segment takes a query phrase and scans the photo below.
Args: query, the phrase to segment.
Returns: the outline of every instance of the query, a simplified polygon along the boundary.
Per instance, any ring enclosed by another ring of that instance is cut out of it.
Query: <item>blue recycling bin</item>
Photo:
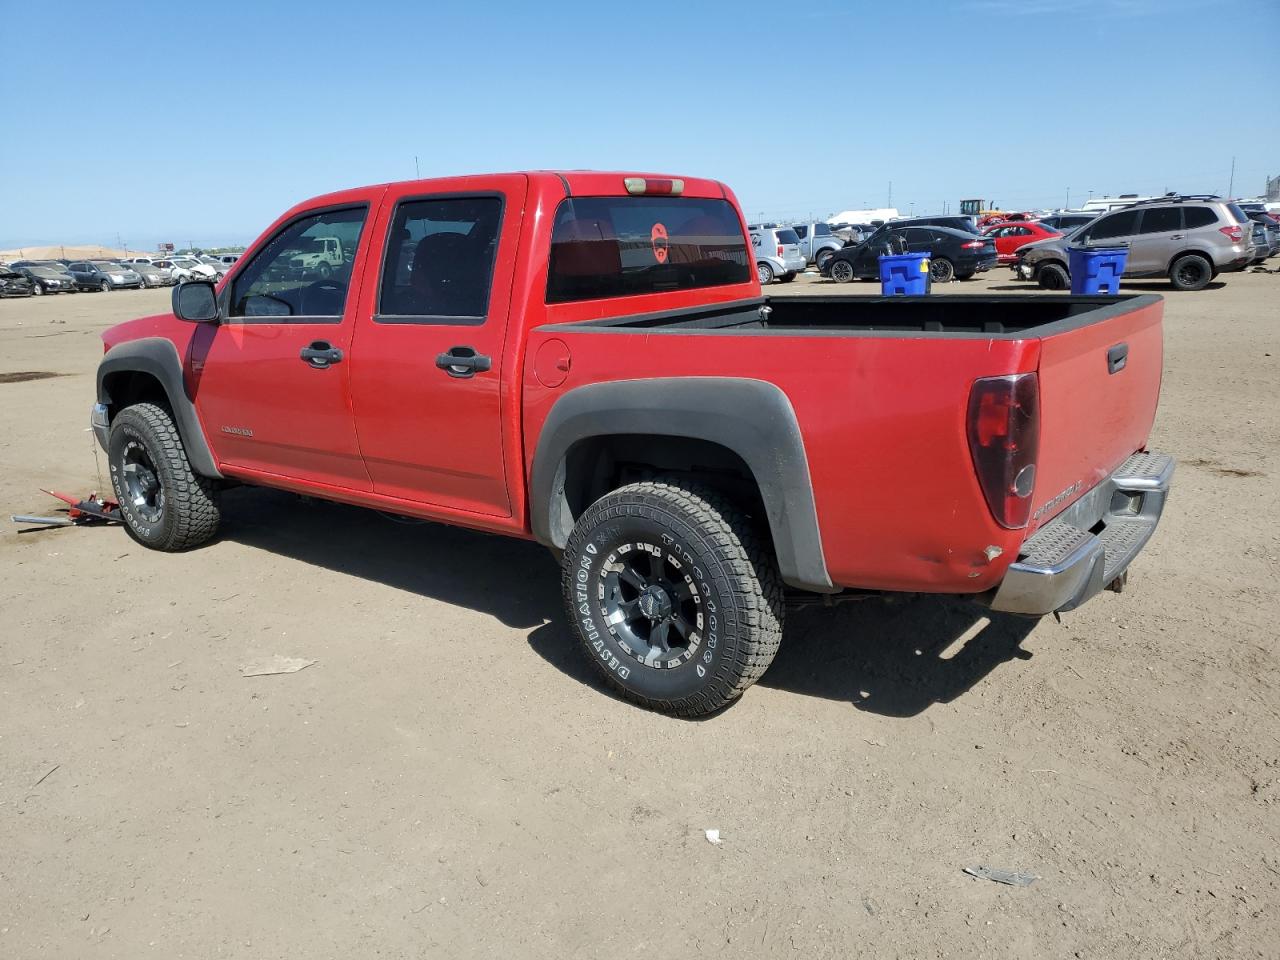
[[[1127,266],[1128,247],[1098,247],[1082,248],[1070,247],[1068,251],[1072,294],[1114,294],[1118,292],[1121,278]]]
[[[920,296],[928,294],[930,290],[930,253],[907,253],[895,255],[882,255],[878,257],[882,296]]]

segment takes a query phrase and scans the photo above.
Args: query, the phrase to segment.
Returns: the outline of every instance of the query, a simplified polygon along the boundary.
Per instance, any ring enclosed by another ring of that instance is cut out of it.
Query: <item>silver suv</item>
[[[1035,279],[1043,289],[1064,289],[1070,285],[1067,249],[1073,247],[1125,245],[1129,247],[1125,278],[1167,276],[1176,290],[1200,290],[1220,273],[1243,269],[1255,257],[1249,217],[1238,205],[1215,196],[1168,196],[1138,202],[1103,215],[1067,235],[1021,246],[1014,273],[1021,279]]]

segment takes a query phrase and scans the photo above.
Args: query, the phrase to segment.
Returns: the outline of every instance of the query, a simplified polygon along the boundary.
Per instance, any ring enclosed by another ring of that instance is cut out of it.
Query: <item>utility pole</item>
[[[1066,192],[1066,198],[1064,206],[1064,209],[1070,209],[1070,189],[1071,188],[1067,187]]]
[[[421,179],[420,175],[419,164],[419,160],[418,155],[414,155],[415,171],[415,179]]]
[[[1228,192],[1227,193],[1227,199],[1229,200],[1233,198],[1234,177],[1234,173],[1236,158],[1232,155],[1231,164],[1231,169]]]
[[[886,205],[888,208],[892,208],[892,182],[890,179],[888,186],[888,200]]]

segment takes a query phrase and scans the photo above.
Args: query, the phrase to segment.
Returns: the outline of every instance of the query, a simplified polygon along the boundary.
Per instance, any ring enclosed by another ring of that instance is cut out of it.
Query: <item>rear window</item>
[[[1211,207],[1188,207],[1184,209],[1185,229],[1193,229],[1212,225],[1219,221],[1215,212]]]
[[[629,296],[749,282],[751,261],[736,211],[727,200],[654,197],[609,197],[605,198],[566,198],[558,207],[553,227],[546,302],[551,303]]]
[[[1237,223],[1243,224],[1248,222],[1248,216],[1238,204],[1230,203],[1226,205]]]
[[[815,236],[831,236],[832,232],[831,227],[825,223],[818,223],[814,225],[814,232]]]
[[[778,229],[776,232],[778,242],[782,244],[797,244],[800,240],[794,229]]]

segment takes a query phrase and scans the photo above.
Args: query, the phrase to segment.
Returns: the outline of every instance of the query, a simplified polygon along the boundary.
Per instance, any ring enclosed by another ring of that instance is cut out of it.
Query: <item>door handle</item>
[[[1179,240],[1184,239],[1184,235],[1180,234],[1174,234],[1170,236],[1170,239],[1175,240]]]
[[[436,359],[436,365],[450,376],[456,378],[469,378],[480,372],[491,370],[491,357],[479,354],[470,346],[454,346],[448,352],[439,354]]]
[[[314,369],[326,369],[330,366],[339,362],[343,359],[343,353],[341,349],[335,348],[329,343],[325,341],[315,341],[300,350],[300,358]]]

